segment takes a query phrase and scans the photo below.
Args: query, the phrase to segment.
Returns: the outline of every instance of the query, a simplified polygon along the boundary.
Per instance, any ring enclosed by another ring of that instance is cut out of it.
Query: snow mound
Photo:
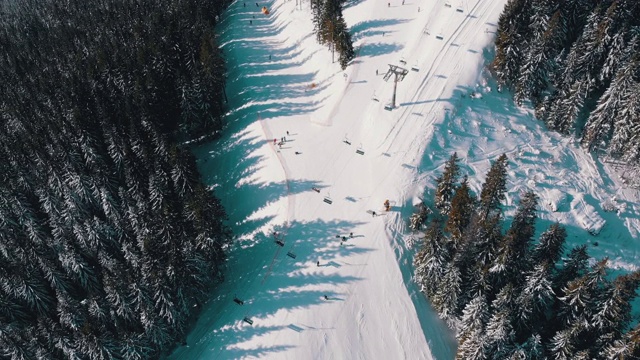
[[[600,216],[595,207],[589,204],[585,201],[584,196],[581,194],[576,196],[572,204],[572,211],[574,214],[580,225],[592,235],[598,235],[607,222]]]
[[[558,189],[549,189],[544,196],[545,200],[544,204],[548,210],[554,212],[558,212],[562,211],[568,206],[569,202],[569,196],[564,192]]]

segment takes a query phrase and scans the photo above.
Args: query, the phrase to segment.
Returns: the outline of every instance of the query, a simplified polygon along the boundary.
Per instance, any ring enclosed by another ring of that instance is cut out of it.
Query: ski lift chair
[[[240,305],[244,305],[244,301],[240,299],[236,296],[235,295],[233,300],[236,304]]]

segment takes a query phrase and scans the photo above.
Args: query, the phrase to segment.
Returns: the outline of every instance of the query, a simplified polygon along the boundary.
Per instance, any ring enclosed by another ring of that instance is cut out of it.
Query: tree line
[[[504,154],[493,162],[478,196],[470,190],[466,176],[461,178],[459,159],[455,152],[447,162],[442,174],[437,180],[434,203],[438,213],[432,217],[425,231],[421,247],[414,259],[415,281],[438,313],[456,333],[459,344],[456,359],[624,359],[640,358],[640,324],[632,328],[631,304],[640,285],[640,270],[613,278],[607,271],[607,259],[591,262],[585,245],[581,245],[565,251],[566,231],[560,224],[553,224],[534,241],[538,197],[531,191],[522,194],[510,224],[505,221],[501,208],[506,192],[508,159]]]
[[[355,57],[355,53],[352,40],[342,13],[345,0],[310,0],[312,14],[312,18],[317,41],[321,44],[329,46],[333,51],[338,53],[338,61],[342,69],[345,70],[349,62]]]
[[[225,7],[225,1],[177,0],[25,0],[0,2],[0,304],[0,357],[15,359],[49,358],[134,359],[156,358],[182,338],[195,308],[204,302],[213,285],[223,279],[222,267],[232,235],[225,223],[225,211],[200,180],[193,155],[181,144],[186,139],[218,133],[223,127],[225,66],[212,29],[215,17]]]
[[[633,0],[510,0],[499,19],[496,43],[496,55],[492,65],[500,82],[513,90],[515,99],[519,103],[528,98],[534,104],[536,116],[551,129],[578,137],[583,145],[591,150],[605,151],[608,155],[637,165],[640,157],[640,2]]]

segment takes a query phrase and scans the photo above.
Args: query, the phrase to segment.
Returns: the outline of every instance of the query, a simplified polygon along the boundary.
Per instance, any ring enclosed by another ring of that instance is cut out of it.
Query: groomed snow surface
[[[499,93],[484,66],[490,61],[497,20],[506,0],[466,0],[462,1],[402,0],[383,1],[349,0],[344,12],[359,54],[345,72],[341,70],[326,47],[318,45],[313,34],[308,1],[279,0],[260,4],[235,2],[220,25],[220,40],[229,62],[230,125],[221,140],[196,149],[202,175],[225,205],[238,240],[230,252],[225,281],[205,304],[185,346],[177,348],[170,358],[181,359],[453,359],[456,347],[454,335],[437,317],[411,280],[412,240],[419,236],[410,234],[405,223],[426,187],[431,187],[452,152],[457,152],[474,191],[478,193],[491,162],[504,152],[509,156],[508,193],[505,209],[508,220],[522,192],[533,189],[540,197],[539,234],[556,220],[568,227],[568,246],[589,243],[592,257],[610,256],[614,268],[621,271],[636,270],[639,221],[635,190],[623,187],[616,174],[567,139],[549,132],[531,116],[531,110],[515,107],[507,93]],[[410,70],[398,87],[396,109],[384,110],[390,101],[394,82],[382,80],[391,63]],[[269,7],[270,15],[261,14],[262,5]],[[390,211],[384,211],[383,202],[389,199]],[[234,296],[244,301],[244,306],[234,303]],[[251,318],[253,325],[243,322],[243,317]]]

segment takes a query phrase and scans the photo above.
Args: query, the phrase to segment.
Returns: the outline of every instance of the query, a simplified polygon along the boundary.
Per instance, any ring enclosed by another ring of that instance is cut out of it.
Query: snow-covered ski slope
[[[222,22],[220,39],[229,62],[230,125],[220,141],[196,148],[202,174],[221,199],[239,238],[230,253],[225,282],[213,293],[184,345],[170,356],[175,359],[453,359],[456,345],[453,335],[436,316],[411,281],[411,251],[406,221],[425,186],[431,186],[451,152],[458,151],[472,188],[478,192],[491,162],[504,152],[510,157],[509,192],[505,209],[508,219],[522,191],[532,189],[541,197],[539,232],[556,220],[568,226],[569,244],[591,243],[590,252],[595,257],[611,256],[613,267],[625,270],[637,268],[638,217],[634,191],[619,186],[618,178],[567,139],[549,133],[525,110],[514,107],[508,95],[497,92],[484,68],[490,53],[498,17],[507,0],[432,1],[428,0],[383,1],[349,0],[344,12],[358,49],[358,58],[343,72],[325,47],[317,45],[313,35],[308,1],[281,1],[233,4]],[[387,111],[394,83],[382,81],[390,63],[410,70],[398,87],[397,108]],[[622,213],[603,213],[602,202],[615,196]],[[607,221],[597,238],[588,234],[584,224],[598,224]],[[387,213],[382,204],[387,198],[392,206]],[[270,15],[261,14],[262,5],[269,7]],[[244,301],[244,306],[233,303],[234,296]],[[285,246],[275,244],[274,231]],[[253,326],[241,320],[245,317],[252,319]]]

